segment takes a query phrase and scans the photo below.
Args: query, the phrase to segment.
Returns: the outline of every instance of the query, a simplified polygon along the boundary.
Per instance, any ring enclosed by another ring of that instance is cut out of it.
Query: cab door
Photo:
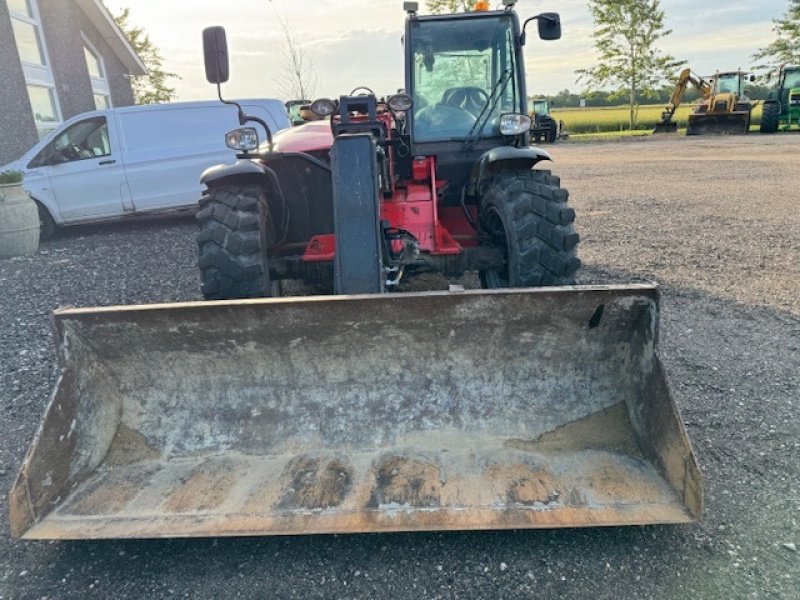
[[[107,117],[102,115],[88,118],[71,124],[49,144],[46,162],[47,174],[52,194],[65,223],[108,218],[121,215],[126,211],[123,202],[123,190],[126,184],[124,167],[116,134]]]

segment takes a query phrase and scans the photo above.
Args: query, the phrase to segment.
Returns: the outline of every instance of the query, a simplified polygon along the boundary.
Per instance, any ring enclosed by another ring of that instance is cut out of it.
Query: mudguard
[[[512,167],[516,169],[529,169],[539,162],[544,160],[551,161],[552,159],[548,152],[537,147],[520,148],[509,146],[504,146],[492,149],[484,153],[475,164],[472,170],[467,192],[470,195],[480,194],[485,180],[501,166],[506,167]]]
[[[241,159],[231,165],[227,165],[223,164],[214,166],[207,169],[202,173],[200,180],[201,184],[212,187],[234,183],[250,183],[257,182],[266,185],[270,180],[263,165],[249,159]]]

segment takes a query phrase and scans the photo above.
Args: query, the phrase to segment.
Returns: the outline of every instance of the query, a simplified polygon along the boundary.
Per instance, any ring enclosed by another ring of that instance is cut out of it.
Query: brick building
[[[40,139],[64,120],[83,112],[103,108],[134,104],[130,76],[145,74],[145,67],[100,0],[0,0],[0,165],[16,159]]]

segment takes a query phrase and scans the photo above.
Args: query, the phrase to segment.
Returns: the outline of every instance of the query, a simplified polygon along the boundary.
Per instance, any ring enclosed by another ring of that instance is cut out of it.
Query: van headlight
[[[251,127],[246,127],[233,130],[229,132],[225,135],[225,141],[227,146],[233,150],[247,152],[257,149],[260,145],[258,133],[256,129]]]
[[[501,114],[500,121],[500,131],[502,135],[510,136],[523,134],[531,129],[532,121],[528,115],[512,113]]]

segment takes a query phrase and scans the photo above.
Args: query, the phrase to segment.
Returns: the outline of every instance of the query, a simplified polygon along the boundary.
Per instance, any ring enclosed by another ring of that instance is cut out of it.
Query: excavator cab
[[[754,81],[754,75],[741,71],[719,72],[710,78],[711,86],[707,99],[697,107],[690,117],[686,135],[717,134],[743,134],[749,131],[751,117],[752,105],[749,101],[742,101],[744,89],[748,81]]]

